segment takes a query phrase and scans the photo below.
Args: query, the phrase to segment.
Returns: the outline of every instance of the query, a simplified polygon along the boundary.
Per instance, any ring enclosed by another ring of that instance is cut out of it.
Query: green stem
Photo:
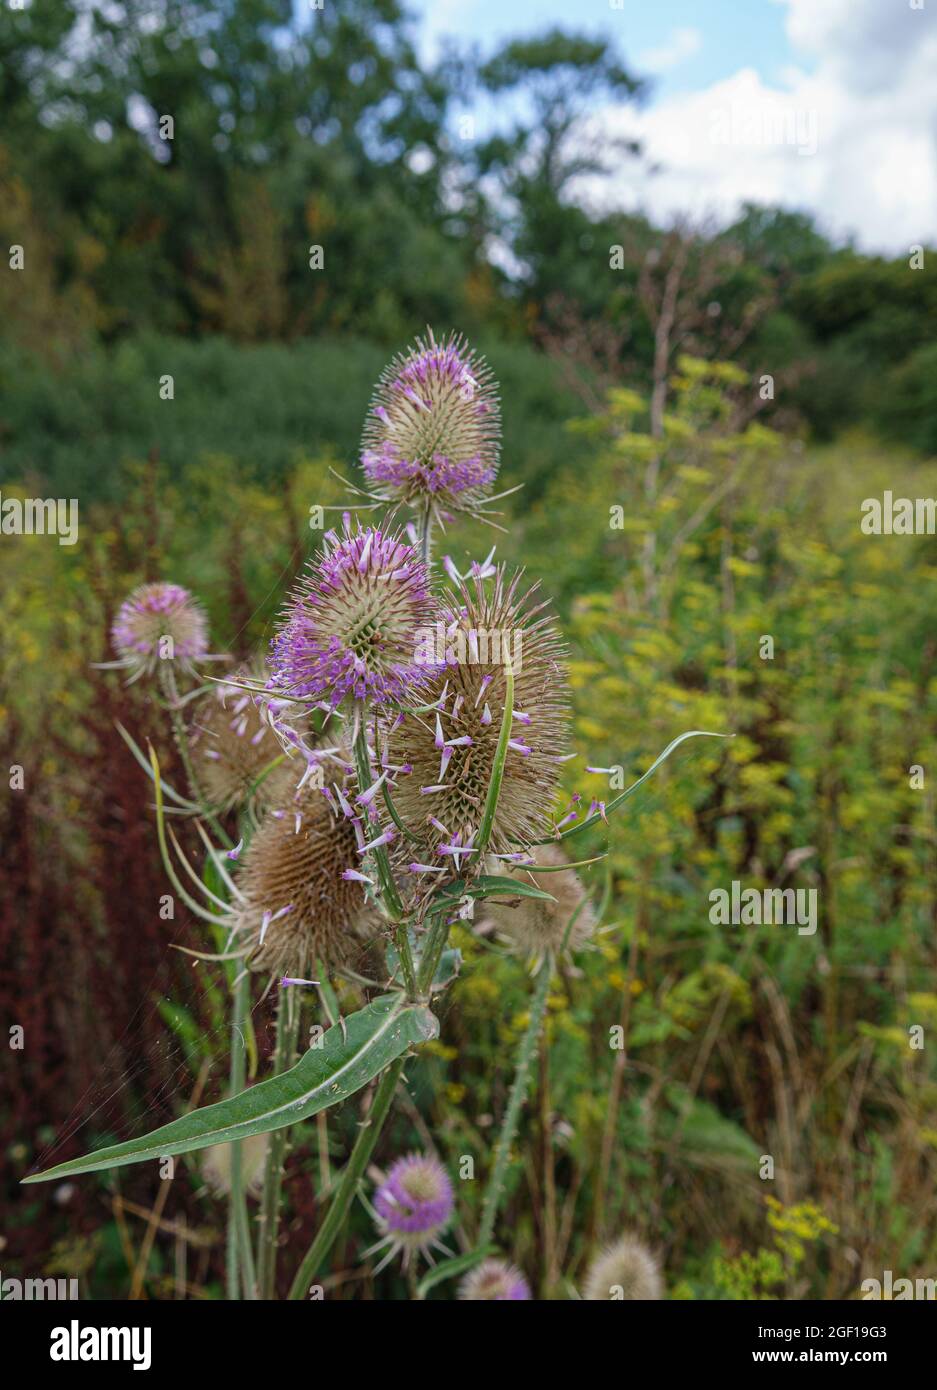
[[[404,1058],[398,1058],[383,1073],[366,1119],[362,1122],[358,1136],[322,1226],[298,1269],[289,1293],[289,1300],[298,1300],[305,1297],[311,1282],[344,1226],[356,1190],[387,1116],[404,1064]]]
[[[227,1292],[229,1300],[240,1300],[243,1279],[244,1296],[249,1299],[257,1297],[243,1177],[242,1144],[238,1141],[231,1144],[230,1185],[228,1220],[227,1269]],[[244,1090],[246,1075],[246,1054],[245,1031],[250,988],[247,969],[242,969],[233,986],[232,1005],[229,1096],[235,1096]]]
[[[188,737],[179,707],[179,697],[175,674],[170,662],[164,661],[160,669],[160,674],[176,745],[188,780],[192,799],[199,804],[202,813],[224,846],[231,847],[232,841],[212,810],[203,792],[190,755]]]
[[[548,956],[544,960],[538,972],[535,990],[531,1001],[529,1022],[518,1051],[515,1075],[497,1144],[494,1163],[484,1200],[481,1220],[476,1246],[483,1247],[491,1242],[509,1164],[510,1152],[516,1133],[521,1110],[526,1094],[531,1064],[543,1024],[552,969],[552,959]]]
[[[427,505],[424,512],[420,537],[420,547],[421,559],[428,568],[432,561],[432,515],[431,506]]]
[[[276,1268],[283,1172],[288,1146],[289,1128],[283,1127],[270,1134],[267,1148],[259,1227],[258,1283],[260,1298],[270,1300],[276,1297]],[[278,1001],[275,1046],[272,1075],[276,1076],[289,1069],[293,1062],[299,1023],[299,1001],[295,991],[288,987],[281,987]]]
[[[514,674],[512,665],[505,665],[505,701],[502,713],[502,719],[480,828],[475,843],[475,851],[470,862],[475,862],[483,857],[491,837],[504,771],[513,722]]]
[[[414,967],[406,923],[402,921],[403,909],[391,868],[385,846],[381,845],[370,851],[376,868],[382,891],[384,903],[394,923],[395,942],[403,971],[408,997],[414,1000],[417,996],[417,991]],[[356,714],[357,729],[353,747],[360,793],[365,792],[372,782],[372,771],[368,749],[364,707],[359,704]]]
[[[417,988],[420,998],[428,998],[433,980],[448,938],[450,925],[444,912],[434,916],[431,926],[426,935],[421,956],[417,980]]]

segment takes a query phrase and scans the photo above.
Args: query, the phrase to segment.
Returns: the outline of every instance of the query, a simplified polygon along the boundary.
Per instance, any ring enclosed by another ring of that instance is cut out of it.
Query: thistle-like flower
[[[507,692],[507,669],[514,673],[510,742],[487,851],[508,863],[529,858],[529,844],[553,832],[549,809],[555,792],[567,736],[568,688],[563,644],[544,603],[534,603],[535,588],[519,596],[519,573],[509,581],[500,566],[490,582],[475,574],[461,588],[459,600],[437,629],[447,664],[425,699],[436,704],[428,713],[401,715],[387,730],[388,761],[410,771],[397,777],[393,798],[404,821],[421,840],[412,871],[450,867],[459,877],[470,859],[482,820],[494,764]]]
[[[207,657],[207,621],[202,607],[185,588],[174,584],[160,582],[138,586],[122,604],[112,625],[111,638],[120,659],[114,666],[131,670],[128,684],[154,673],[162,661],[174,661],[185,673],[190,673],[195,663]]]
[[[392,361],[381,376],[373,397],[362,443],[361,464],[376,497],[389,502],[404,502],[437,515],[451,511],[476,511],[484,501],[497,474],[500,440],[500,414],[496,385],[484,360],[471,351],[461,336],[453,335],[439,344],[429,329],[425,340],[418,338],[413,346]]]
[[[244,805],[261,778],[258,794],[261,801],[267,803],[283,790],[284,780],[271,765],[281,756],[278,738],[250,692],[241,687],[249,681],[262,688],[262,677],[242,670],[235,677],[239,684],[216,684],[199,708],[191,730],[192,751],[200,770],[200,780],[212,806],[221,812]]]
[[[246,849],[237,881],[239,894],[235,932],[247,947],[248,962],[252,969],[301,977],[315,961],[332,968],[340,966],[377,930],[376,914],[365,897],[363,876],[358,873],[360,828],[334,811],[323,790],[309,784],[268,812]]]
[[[587,1301],[658,1300],[662,1298],[662,1283],[656,1262],[650,1252],[640,1241],[626,1234],[599,1254],[590,1266],[583,1290],[583,1298]]]
[[[369,528],[354,531],[346,514],[343,534],[326,533],[324,553],[312,564],[292,594],[272,646],[270,690],[275,694],[335,708],[347,697],[380,705],[400,700],[419,691],[433,672],[417,661],[418,634],[436,619],[436,607],[430,592],[428,571],[414,548],[398,536]]]
[[[528,1301],[532,1298],[530,1288],[523,1274],[513,1265],[499,1259],[487,1259],[469,1272],[462,1280],[459,1290],[459,1301]]]
[[[549,953],[555,954],[565,948],[574,952],[582,947],[595,930],[595,910],[575,869],[559,869],[569,859],[555,842],[536,847],[531,866],[511,865],[510,875],[551,894],[555,901],[523,897],[512,907],[493,901],[486,902],[486,917],[521,950],[538,959]],[[537,874],[538,866],[556,867],[560,870]],[[504,873],[504,865],[499,865],[495,871]]]
[[[452,1183],[444,1167],[433,1156],[411,1154],[394,1162],[375,1194],[374,1205],[382,1238],[367,1254],[388,1246],[388,1251],[375,1271],[379,1272],[398,1252],[402,1254],[405,1269],[415,1254],[421,1254],[431,1260],[431,1250],[436,1249],[449,1253],[439,1240],[452,1218],[454,1207]]]

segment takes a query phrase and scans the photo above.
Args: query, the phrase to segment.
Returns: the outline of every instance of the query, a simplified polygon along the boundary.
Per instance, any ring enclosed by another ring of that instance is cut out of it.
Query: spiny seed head
[[[279,768],[267,771],[280,754],[279,741],[252,694],[239,685],[217,684],[199,706],[190,733],[193,754],[199,778],[213,807],[222,812],[245,804],[262,774],[264,778],[258,789],[258,797],[264,804],[277,795],[276,787],[283,781]],[[261,687],[265,677],[246,669],[235,674],[235,680]]]
[[[359,867],[355,829],[348,820],[335,816],[322,790],[308,785],[268,811],[246,849],[237,881],[245,900],[238,905],[237,934],[248,947],[248,962],[253,970],[302,976],[316,961],[329,968],[343,965],[377,929],[374,909],[368,906],[361,881],[345,879],[342,874]]]
[[[375,1194],[374,1204],[380,1230],[392,1252],[402,1251],[406,1261],[413,1252],[427,1252],[436,1244],[452,1218],[454,1207],[453,1187],[448,1173],[438,1160],[428,1155],[411,1154],[394,1162]]]
[[[275,693],[327,704],[334,709],[346,696],[380,705],[410,696],[429,680],[431,671],[416,662],[417,633],[435,619],[436,609],[430,592],[428,571],[414,548],[396,535],[369,528],[353,530],[346,515],[343,534],[328,532],[322,555],[312,563],[291,596],[272,645],[270,689]]]
[[[567,855],[556,843],[550,843],[533,849],[534,866],[510,865],[509,875],[551,894],[555,901],[521,897],[515,908],[499,902],[487,901],[484,914],[521,950],[537,958],[562,951],[565,942],[567,950],[576,951],[582,947],[595,929],[595,912],[578,874],[572,869],[538,874],[537,865],[558,866],[568,863]],[[504,874],[506,866],[500,861],[490,861],[488,866],[491,873]]]
[[[255,1196],[259,1194],[262,1184],[269,1138],[268,1134],[250,1136],[240,1142],[242,1158],[242,1176],[245,1189],[248,1195]],[[205,1150],[201,1165],[203,1177],[216,1196],[227,1196],[231,1191],[231,1143],[225,1143],[212,1146]]]
[[[384,370],[373,396],[362,443],[362,467],[376,494],[387,500],[456,511],[472,511],[484,500],[497,473],[500,442],[500,413],[496,385],[483,358],[476,355],[461,336],[453,335],[439,344],[429,329],[425,340],[420,338]]]
[[[204,611],[188,590],[175,584],[159,582],[138,586],[121,606],[111,628],[112,641],[123,666],[131,669],[130,682],[155,672],[161,660],[175,660],[186,673],[207,653],[207,623]]]
[[[527,1301],[531,1299],[531,1291],[523,1274],[513,1265],[499,1259],[487,1259],[469,1272],[462,1281],[459,1290],[459,1301]]]
[[[569,690],[564,647],[545,604],[534,602],[535,588],[519,595],[519,573],[509,580],[501,566],[489,582],[476,575],[465,582],[441,626],[447,664],[423,699],[438,702],[438,710],[406,716],[388,728],[389,763],[413,769],[397,779],[393,796],[404,822],[423,838],[415,859],[463,870],[464,849],[480,829],[493,769],[507,691],[507,667],[514,670],[511,736],[488,849],[495,853],[518,851],[551,831],[549,816],[567,737]]]
[[[656,1263],[650,1252],[640,1241],[627,1234],[609,1246],[592,1262],[585,1282],[583,1296],[586,1301],[657,1300],[662,1299],[662,1283]]]

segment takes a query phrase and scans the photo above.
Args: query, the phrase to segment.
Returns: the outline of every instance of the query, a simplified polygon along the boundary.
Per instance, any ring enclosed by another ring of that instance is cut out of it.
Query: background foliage
[[[654,227],[639,215],[595,218],[573,196],[578,172],[640,152],[589,149],[576,133],[596,100],[640,97],[641,81],[601,44],[557,33],[424,67],[397,0],[344,0],[297,28],[288,0],[166,0],[108,6],[36,0],[23,13],[0,9],[0,244],[25,247],[25,272],[0,271],[0,483],[4,495],[78,497],[82,540],[73,550],[39,538],[0,538],[0,766],[23,765],[27,789],[1,799],[0,1020],[24,1024],[28,1045],[2,1068],[3,1270],[80,1273],[90,1295],[220,1296],[223,1253],[221,1210],[198,1163],[183,1163],[171,1190],[136,1168],[56,1189],[20,1189],[18,1179],[53,1139],[60,1158],[153,1124],[223,1087],[224,1000],[210,972],[169,948],[199,943],[197,923],[159,920],[160,873],[146,788],[113,726],[116,718],[174,756],[157,710],[90,663],[108,658],[108,621],[129,586],[167,576],[195,590],[210,609],[215,647],[241,657],[264,643],[283,593],[313,544],[308,507],[343,497],[330,466],[351,477],[370,388],[386,358],[425,325],[464,328],[488,355],[503,388],[505,486],[523,482],[498,537],[457,528],[443,544],[458,564],[489,549],[526,565],[556,600],[570,641],[580,759],[569,770],[569,789],[603,795],[586,763],[638,773],[684,728],[731,729],[732,744],[688,745],[610,829],[608,930],[552,983],[548,1032],[519,1139],[502,1238],[541,1296],[567,1296],[591,1250],[627,1224],[659,1252],[671,1297],[849,1297],[886,1267],[909,1277],[934,1273],[937,1086],[931,1048],[909,1050],[908,1027],[937,1028],[934,943],[937,922],[935,584],[932,537],[863,537],[857,521],[866,496],[937,496],[933,274],[831,245],[804,215],[750,207],[732,228]],[[473,1153],[482,1177],[530,993],[523,969],[484,937],[461,934],[465,964],[429,1056],[408,1067],[409,1089],[377,1158],[433,1143],[451,1167]],[[301,1251],[317,1221],[318,1196],[355,1132],[356,1108],[301,1126],[290,1160],[288,1241]],[[820,930],[718,928],[709,923],[709,892],[733,880],[820,890]],[[372,1237],[362,1210],[332,1265],[341,1297],[406,1296],[393,1270],[375,1283],[355,1261]],[[463,141],[458,118],[482,91],[500,115],[495,133]],[[464,1229],[475,1229],[478,1182],[456,1184]],[[267,1002],[253,1012],[262,1060],[273,1038]],[[775,1181],[759,1180],[760,1155],[776,1157]],[[174,115],[174,141],[158,140],[161,113]],[[324,247],[325,271],[309,270],[309,245]],[[775,399],[760,399],[762,373],[775,376]]]

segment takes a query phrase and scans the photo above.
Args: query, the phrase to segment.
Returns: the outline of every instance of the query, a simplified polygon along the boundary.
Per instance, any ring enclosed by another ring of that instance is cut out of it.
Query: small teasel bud
[[[403,354],[394,359],[382,374],[373,396],[362,443],[362,467],[376,497],[435,512],[475,511],[489,494],[498,469],[500,441],[500,415],[496,384],[484,360],[472,351],[461,336],[454,335],[439,343],[429,329],[425,340],[420,338]]]
[[[460,1301],[526,1301],[531,1299],[530,1288],[524,1276],[514,1265],[499,1259],[488,1259],[467,1273],[460,1284],[458,1297]]]
[[[387,1246],[387,1252],[375,1271],[379,1272],[397,1253],[402,1254],[404,1268],[417,1253],[427,1257],[433,1249],[449,1254],[439,1239],[450,1223],[454,1209],[454,1198],[451,1180],[443,1165],[433,1156],[413,1153],[396,1161],[376,1190],[374,1204],[381,1239],[367,1254]]]
[[[185,588],[171,583],[160,582],[138,586],[121,606],[111,628],[111,639],[120,659],[117,665],[130,671],[129,682],[154,673],[162,660],[171,660],[188,673],[196,662],[207,657],[207,620],[202,607]]]
[[[215,684],[198,707],[189,730],[192,753],[199,771],[199,779],[212,806],[221,812],[245,805],[256,786],[258,800],[263,804],[275,799],[284,786],[283,767],[270,768],[280,755],[280,744],[275,732],[264,716],[255,696],[242,685],[249,684],[261,688],[266,676],[248,668],[235,673],[236,684]]]
[[[556,954],[564,948],[574,952],[580,949],[592,935],[596,921],[595,911],[578,874],[571,868],[537,875],[537,866],[557,867],[569,862],[567,856],[559,845],[551,843],[536,847],[532,853],[533,865],[510,865],[509,875],[551,894],[555,901],[523,897],[514,906],[492,901],[485,903],[485,917],[520,950],[538,959],[549,953]],[[489,860],[490,872],[503,874],[508,867],[503,861]]]
[[[433,626],[438,611],[431,595],[428,571],[414,548],[398,536],[369,528],[354,531],[346,515],[344,534],[327,533],[324,552],[307,570],[289,599],[270,653],[271,692],[287,697],[338,706],[346,697],[380,705],[417,694],[433,674],[418,658],[418,634]]]
[[[656,1262],[647,1247],[631,1235],[625,1234],[619,1240],[605,1248],[592,1262],[584,1284],[583,1297],[586,1301],[639,1301],[660,1300],[663,1295],[662,1283]]]
[[[257,1196],[261,1190],[269,1138],[269,1134],[251,1136],[241,1141],[242,1173],[245,1190],[251,1196]],[[203,1177],[216,1196],[227,1196],[231,1190],[231,1143],[226,1143],[212,1146],[205,1150],[201,1163]]]

